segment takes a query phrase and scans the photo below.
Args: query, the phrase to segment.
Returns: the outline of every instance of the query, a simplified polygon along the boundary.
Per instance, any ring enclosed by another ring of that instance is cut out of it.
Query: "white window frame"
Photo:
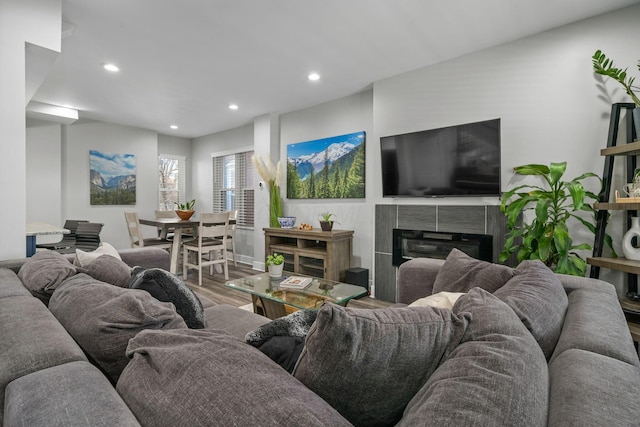
[[[252,159],[254,152],[253,147],[242,147],[236,149],[211,154],[212,160],[212,202],[213,212],[219,212],[229,210],[238,210],[237,225],[240,228],[254,229],[254,208],[255,204],[254,181],[256,174],[253,166]],[[236,164],[235,187],[224,188],[224,158],[228,156],[235,156]],[[234,201],[235,205],[231,207],[225,204],[225,193],[234,191]]]
[[[169,154],[160,154],[158,157],[158,168],[160,165],[161,159],[170,159],[178,161],[178,201],[181,203],[186,201],[186,177],[187,173],[186,168],[186,158],[185,156]],[[170,188],[162,188],[160,181],[158,184],[158,210],[175,210],[175,205],[165,205],[163,195],[164,192],[173,192],[177,190]],[[160,173],[159,169],[157,173]]]

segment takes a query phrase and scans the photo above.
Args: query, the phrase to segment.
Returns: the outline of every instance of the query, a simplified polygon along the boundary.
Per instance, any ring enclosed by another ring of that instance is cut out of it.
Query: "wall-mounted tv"
[[[500,119],[484,121],[384,137],[380,137],[383,197],[429,197],[462,196],[500,196]]]

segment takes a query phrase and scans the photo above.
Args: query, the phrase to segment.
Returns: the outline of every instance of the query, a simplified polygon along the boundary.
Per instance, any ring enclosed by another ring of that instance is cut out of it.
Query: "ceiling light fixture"
[[[175,130],[179,128],[178,127],[177,125],[170,125],[170,128]]]
[[[238,108],[238,105],[234,104],[230,104],[228,107],[229,109],[234,110],[238,110],[239,106]]]
[[[119,67],[114,64],[113,64],[108,63],[103,65],[103,68],[108,71],[113,72],[117,72],[119,71]]]
[[[312,73],[307,76],[308,80],[312,81],[316,81],[320,79],[320,75],[316,73]]]

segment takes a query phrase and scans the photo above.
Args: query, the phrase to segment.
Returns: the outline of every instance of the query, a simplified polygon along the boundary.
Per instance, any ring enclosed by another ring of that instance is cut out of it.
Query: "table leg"
[[[36,251],[36,237],[37,236],[34,235],[30,236],[26,236],[26,257],[30,257],[34,255]]]
[[[181,227],[175,227],[173,242],[171,253],[171,257],[170,272],[176,275],[181,246],[181,237],[182,231]]]

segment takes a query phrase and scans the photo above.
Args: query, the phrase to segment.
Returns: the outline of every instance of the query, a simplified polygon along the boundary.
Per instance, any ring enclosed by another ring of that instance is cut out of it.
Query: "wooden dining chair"
[[[188,269],[198,269],[198,284],[202,287],[202,268],[209,266],[209,275],[213,274],[213,267],[220,264],[224,270],[225,280],[228,280],[227,242],[229,219],[229,212],[222,212],[218,213],[204,213],[200,214],[200,222],[198,227],[197,238],[183,243],[183,280],[186,280],[188,275]]]
[[[165,218],[179,218],[175,210],[157,210],[153,213],[156,219]],[[158,227],[158,238],[168,239],[173,237],[174,228],[166,228]]]
[[[238,210],[234,210],[229,212],[229,222],[227,240],[227,252],[231,252],[233,256],[234,267],[237,267],[236,252],[235,239],[236,225],[238,213]]]
[[[173,242],[165,238],[156,237],[148,238],[144,238],[142,232],[138,214],[137,212],[124,212],[131,243],[131,248],[141,248],[147,246],[152,246],[167,249],[170,253]]]

